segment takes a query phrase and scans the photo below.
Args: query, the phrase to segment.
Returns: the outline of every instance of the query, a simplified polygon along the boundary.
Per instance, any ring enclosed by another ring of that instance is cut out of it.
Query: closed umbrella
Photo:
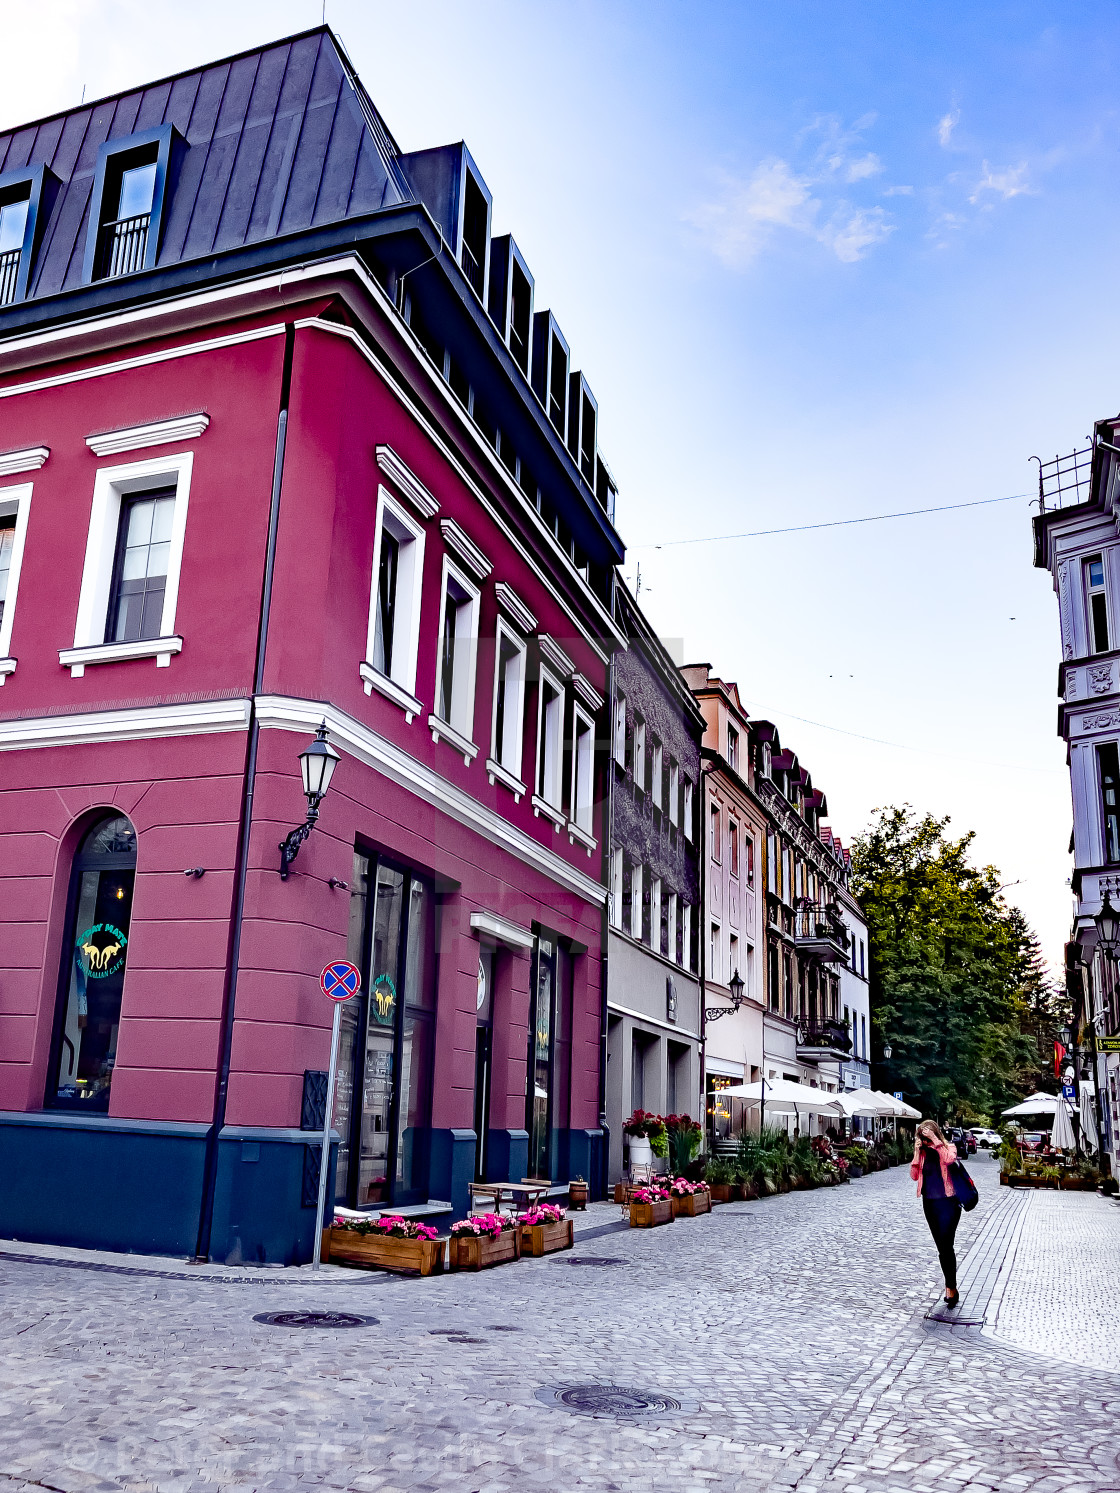
[[[1083,1140],[1094,1150],[1099,1149],[1093,1091],[1087,1084],[1083,1083],[1081,1087],[1080,1102],[1080,1123]]]
[[[1069,1105],[1063,1100],[1056,1107],[1051,1137],[1051,1143],[1054,1148],[1060,1150],[1073,1150],[1076,1143],[1070,1115]]]

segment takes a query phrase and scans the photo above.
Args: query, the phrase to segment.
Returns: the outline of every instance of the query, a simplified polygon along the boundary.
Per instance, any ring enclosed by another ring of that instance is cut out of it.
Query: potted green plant
[[[690,1164],[699,1151],[703,1136],[702,1126],[687,1114],[671,1114],[663,1118],[667,1134],[669,1169],[672,1176],[683,1176]]]
[[[574,1232],[572,1219],[566,1217],[563,1209],[553,1204],[541,1203],[521,1214],[518,1221],[520,1230],[522,1254],[539,1257],[558,1250],[573,1248]]]
[[[728,1162],[721,1158],[711,1158],[705,1167],[704,1180],[708,1185],[712,1203],[730,1202],[732,1170]]]
[[[324,1229],[321,1258],[325,1261],[378,1269],[415,1271],[424,1276],[443,1271],[445,1246],[434,1227],[388,1213],[379,1218],[335,1216],[329,1229]]]
[[[842,1155],[848,1164],[848,1175],[849,1181],[863,1177],[867,1158],[864,1148],[853,1145],[845,1149]]]
[[[491,1213],[471,1216],[453,1224],[450,1231],[449,1248],[449,1266],[451,1270],[478,1270],[521,1258],[521,1237],[517,1221],[510,1216]]]
[[[661,1116],[638,1109],[624,1122],[623,1131],[629,1145],[630,1167],[651,1166],[653,1157],[664,1158],[668,1153],[668,1134],[664,1120]]]

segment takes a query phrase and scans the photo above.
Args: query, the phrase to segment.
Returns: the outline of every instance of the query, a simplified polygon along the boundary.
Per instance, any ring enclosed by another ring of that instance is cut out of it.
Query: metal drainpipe
[[[603,876],[608,895],[604,902],[601,923],[601,946],[603,951],[601,960],[599,1110],[599,1121],[602,1132],[601,1191],[606,1199],[609,1183],[609,1156],[610,1134],[606,1106],[608,1050],[608,1002],[610,903],[611,887],[610,868],[613,822],[614,778],[613,740],[615,657],[613,648],[608,659],[607,691],[607,788],[606,821],[603,837]],[[609,611],[613,620],[616,616],[617,576],[613,568],[610,572],[610,600]]]
[[[259,614],[256,658],[244,773],[235,874],[235,894],[231,920],[222,1008],[220,1053],[211,1124],[207,1134],[195,1261],[206,1262],[209,1258],[217,1176],[220,1134],[225,1122],[248,861],[256,767],[260,732],[256,701],[263,688],[269,618],[273,585],[280,499],[284,462],[294,347],[294,328],[289,322],[285,331],[285,346],[273,470],[266,553]]]

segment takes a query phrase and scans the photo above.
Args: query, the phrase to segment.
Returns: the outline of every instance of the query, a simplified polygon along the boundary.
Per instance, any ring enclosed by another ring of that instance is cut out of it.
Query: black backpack
[[[956,1197],[960,1202],[964,1211],[970,1211],[976,1207],[978,1202],[978,1193],[974,1182],[963,1164],[959,1159],[950,1164],[949,1172]]]

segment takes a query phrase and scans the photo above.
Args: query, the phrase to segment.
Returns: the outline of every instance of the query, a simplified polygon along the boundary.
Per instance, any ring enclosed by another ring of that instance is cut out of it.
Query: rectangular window
[[[637,790],[644,792],[646,787],[646,739],[645,724],[641,717],[635,716],[633,739],[633,750],[632,773],[634,785]]]
[[[444,581],[440,620],[436,715],[465,741],[471,739],[473,724],[475,654],[477,638],[478,591],[445,560]]]
[[[405,708],[410,717],[421,709],[415,693],[425,530],[382,487],[379,491],[374,536],[370,606],[365,659],[360,669],[367,695],[375,688]]]
[[[680,805],[679,801],[680,785],[680,777],[678,764],[671,760],[669,768],[668,791],[668,810],[670,822],[674,826],[679,825],[679,817]]]
[[[739,826],[735,820],[729,818],[728,829],[729,868],[731,876],[738,877],[740,868],[739,863],[740,859],[739,850]]]
[[[692,943],[693,910],[691,904],[682,904],[680,911],[680,949],[679,962],[691,971],[695,969],[694,957]]]
[[[167,584],[176,490],[172,487],[150,492],[132,493],[122,500],[105,638],[105,642],[135,642],[161,637],[163,611]]]
[[[780,1007],[780,980],[779,953],[776,945],[770,944],[768,951],[768,1001],[770,1010],[777,1012]]]
[[[650,947],[659,952],[661,948],[662,914],[662,884],[660,878],[651,878],[650,887],[650,900],[649,941]]]
[[[639,863],[635,863],[632,868],[631,883],[631,912],[630,933],[636,940],[641,940],[642,936],[643,910],[643,866]]]
[[[783,951],[782,961],[783,967],[783,985],[784,995],[783,1012],[788,1017],[792,1017],[793,1011],[794,983],[793,985],[791,954],[787,951]]]
[[[520,783],[522,763],[526,645],[499,621],[496,631],[496,657],[491,758]]]
[[[626,762],[626,701],[624,695],[618,694],[615,699],[612,744],[612,750],[615,761],[624,769]]]
[[[865,958],[865,945],[863,939],[860,942],[860,975],[866,977]]]
[[[7,601],[11,570],[12,558],[14,552],[16,519],[14,513],[10,516],[0,516],[0,627],[3,623],[5,606]]]
[[[594,729],[591,721],[577,705],[573,710],[573,739],[572,762],[571,811],[573,822],[587,835],[593,834],[593,799]]]
[[[1084,561],[1084,573],[1085,589],[1088,605],[1091,649],[1094,654],[1109,651],[1109,636],[1108,611],[1103,556],[1096,556]]]
[[[83,267],[83,282],[111,278],[153,268],[157,257],[174,133],[172,126],[167,124],[124,138],[117,137],[103,143],[99,150],[93,185]]]
[[[663,750],[660,743],[654,741],[651,754],[651,795],[654,808],[660,810],[662,806],[662,796],[663,784],[662,780],[663,768]]]
[[[624,855],[621,848],[616,848],[611,852],[610,867],[610,896],[609,911],[611,925],[617,928],[623,927],[623,899]]]
[[[622,864],[622,911],[619,925],[626,933],[632,933],[633,924],[634,878],[634,865],[623,857]]]
[[[663,951],[668,958],[680,964],[680,954],[678,934],[679,919],[678,914],[678,897],[676,893],[670,893],[666,899],[666,928]]]
[[[727,741],[728,763],[733,770],[738,771],[739,767],[739,734],[736,728],[728,723],[727,732]]]
[[[691,841],[694,835],[693,820],[693,786],[691,780],[686,776],[683,783],[681,821],[684,834],[687,839]]]
[[[16,299],[29,212],[31,182],[19,188],[21,195],[14,199],[0,200],[0,305],[7,305]]]
[[[737,935],[731,934],[729,937],[729,966],[731,977],[739,972],[739,941]]]
[[[791,867],[792,859],[792,853],[788,847],[782,847],[782,883],[780,893],[785,901],[789,900],[792,883]]]
[[[795,897],[800,898],[805,895],[804,886],[804,868],[803,864],[799,858],[794,857],[794,877]]]
[[[1109,743],[1097,747],[1103,815],[1103,827],[1104,855],[1106,863],[1112,864],[1120,862],[1120,766],[1117,743]]]
[[[710,958],[709,979],[722,983],[722,965],[721,958],[720,925],[712,922],[710,930]]]
[[[867,1019],[865,1015],[861,1015],[860,1020],[862,1037],[861,1050],[862,1057],[866,1060],[868,1056],[867,1035]]]
[[[561,805],[562,732],[564,708],[564,694],[560,686],[542,669],[540,675],[538,694],[538,721],[536,771],[536,796],[541,803],[559,810]]]
[[[717,803],[711,802],[709,810],[710,831],[709,836],[709,846],[711,858],[718,863],[721,859],[721,833],[720,810]]]
[[[744,846],[746,861],[746,881],[748,886],[754,887],[755,863],[755,846],[752,833],[746,835]]]

